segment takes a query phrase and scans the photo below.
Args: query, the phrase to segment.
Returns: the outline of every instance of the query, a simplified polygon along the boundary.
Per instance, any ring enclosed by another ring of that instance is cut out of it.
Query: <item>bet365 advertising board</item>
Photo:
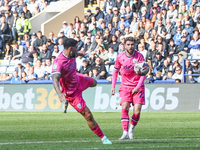
[[[6,84],[4,85],[0,85],[0,111],[63,111],[64,107],[64,103],[60,103],[60,102],[52,84]],[[200,84],[145,84],[145,100],[146,104],[142,106],[142,111],[149,112],[196,112],[200,111]],[[121,87],[117,83],[116,90],[116,94],[113,96],[110,95],[111,84],[99,84],[93,88],[89,88],[83,92],[83,97],[85,100],[87,105],[92,111],[103,112],[114,112],[121,111],[120,101],[118,89]],[[76,111],[70,106],[68,106],[68,111]]]

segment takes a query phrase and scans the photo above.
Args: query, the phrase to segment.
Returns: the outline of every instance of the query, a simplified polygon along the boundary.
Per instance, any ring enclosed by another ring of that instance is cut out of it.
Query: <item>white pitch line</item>
[[[55,143],[75,143],[79,142],[82,143],[97,142],[102,142],[99,140],[74,140],[72,141],[44,141],[28,142],[12,142],[4,143],[0,143],[0,145],[13,145],[28,144],[40,144]],[[127,141],[132,142],[136,141],[134,142],[141,141],[161,141],[166,140],[164,141],[169,140],[189,140],[193,139],[200,140],[200,138],[169,138],[165,139],[142,139],[126,140],[112,140],[110,141],[117,142],[123,142]],[[199,144],[198,147],[200,146]]]

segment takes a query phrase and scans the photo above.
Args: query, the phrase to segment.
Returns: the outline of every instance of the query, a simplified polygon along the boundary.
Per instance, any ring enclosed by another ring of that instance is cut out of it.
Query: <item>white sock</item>
[[[135,125],[130,124],[130,126],[129,131],[132,132],[133,132],[133,131],[135,127]]]
[[[123,131],[123,135],[128,135],[128,131]]]
[[[105,134],[101,139],[102,142],[106,137]]]

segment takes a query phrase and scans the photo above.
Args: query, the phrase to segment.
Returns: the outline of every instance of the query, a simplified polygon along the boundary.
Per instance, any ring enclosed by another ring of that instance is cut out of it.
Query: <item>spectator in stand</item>
[[[39,79],[38,78],[37,74],[35,73],[34,72],[34,68],[32,67],[30,67],[29,71],[26,77],[26,81],[35,80]]]
[[[46,4],[45,0],[38,0],[37,2],[36,0],[35,7],[35,14],[37,14],[42,11],[47,7],[47,2]]]
[[[85,58],[84,58],[82,53],[78,53],[76,59],[76,66],[77,72],[80,72],[80,68],[81,70],[83,60],[85,60]]]
[[[100,57],[103,63],[106,63],[104,62],[108,61],[108,51],[103,48],[103,46],[99,45],[98,50],[97,48],[97,53],[96,53],[98,57]]]
[[[91,42],[91,38],[89,37],[87,37],[87,41],[84,45],[83,47],[84,49],[84,53],[86,54],[90,53],[89,52],[89,49],[92,44]],[[87,55],[87,56],[88,56],[89,55]]]
[[[58,45],[59,53],[61,53],[64,49],[64,45],[63,44],[64,42],[62,38],[59,38],[58,41]]]
[[[142,5],[142,1],[140,0],[133,0],[132,9],[133,13],[139,13],[141,5]]]
[[[4,60],[11,60],[13,56],[13,47],[9,44],[11,43],[6,43],[5,48],[5,55]]]
[[[82,22],[80,26],[79,34],[84,33],[84,35],[87,33],[88,29],[89,28],[85,25],[86,24]]]
[[[153,8],[156,8],[158,13],[159,12],[161,11],[160,5],[159,7],[158,1],[154,1],[153,5],[150,10],[150,15],[153,14]]]
[[[57,40],[57,38],[55,37],[53,32],[51,31],[49,34],[49,38],[53,44],[56,44]]]
[[[188,44],[189,46],[190,41],[187,40],[185,35],[182,34],[181,39],[181,41],[179,47],[179,51],[184,51],[188,53],[189,53]]]
[[[62,26],[64,27],[62,28],[61,28],[58,34],[58,37],[60,37],[60,32],[64,31],[62,32],[64,32],[64,36],[66,36],[66,38],[69,30],[69,29],[67,21],[63,21]]]
[[[139,30],[140,35],[143,36],[145,32],[145,30],[144,25],[142,21],[139,21],[138,24],[137,30]],[[134,32],[136,30],[135,28]]]
[[[14,42],[13,45],[13,55],[12,60],[19,59],[21,59],[21,57],[23,54],[25,50],[23,46],[20,45],[20,47],[17,42]]]
[[[120,21],[118,23],[118,29],[120,29],[120,24],[123,24],[125,28],[128,27],[128,29],[130,25],[128,20],[125,20],[125,15],[121,15],[120,17]]]
[[[109,47],[112,47],[115,52],[118,52],[119,47],[119,43],[117,42],[117,38],[114,34],[112,37],[112,41],[109,45]]]
[[[145,61],[147,57],[147,50],[146,50],[144,45],[140,43],[138,46],[138,51],[143,55],[144,59]]]
[[[181,34],[182,30],[181,27],[178,27],[177,30],[177,34],[174,35],[173,39],[175,43],[175,45],[180,45],[182,33]]]
[[[67,38],[64,34],[64,31],[61,31],[60,34],[60,38],[59,36],[56,42],[57,46],[58,44],[59,39],[63,39],[64,42],[65,40],[66,42]],[[74,38],[76,34],[76,32],[77,31],[73,30],[70,36],[70,38]]]
[[[50,59],[46,59],[45,61],[46,65],[44,69],[44,79],[46,80],[50,80],[50,76],[52,72],[52,67],[51,60]]]
[[[25,49],[26,45],[26,41],[30,40],[30,39],[29,35],[26,31],[23,36],[23,38],[20,42],[20,45],[24,47]]]
[[[36,12],[35,5],[35,0],[30,0],[30,3],[27,4],[27,8],[30,12],[32,15],[33,17],[35,14],[35,10]]]
[[[89,65],[87,60],[83,60],[82,65],[80,72],[80,73],[86,75],[84,76],[89,76],[89,72],[91,71],[91,66]]]
[[[27,9],[27,6],[23,6],[23,11],[25,14],[25,18],[30,19],[32,16],[31,12]]]
[[[28,41],[30,40],[26,41],[26,47],[24,49],[24,53],[27,52],[28,52],[28,50],[31,45],[30,41]]]
[[[198,36],[198,34],[194,34],[193,36],[193,40],[189,42],[191,43],[188,45],[189,50],[190,48],[190,53],[193,59],[194,58],[200,58],[200,45],[199,47],[200,43],[200,40]]]
[[[96,7],[95,11],[96,10],[94,15],[97,21],[101,18],[104,18],[104,14],[100,9],[99,7]]]
[[[147,20],[150,16],[150,14],[148,12],[146,7],[142,7],[141,10],[141,15],[139,20],[142,20],[142,17],[145,17]]]
[[[79,17],[77,15],[74,19],[73,27],[76,32],[76,34],[78,34],[78,30],[79,32],[81,22]]]
[[[94,49],[96,49],[98,45],[98,41],[100,38],[99,34],[98,36],[97,34],[95,37],[95,40],[91,45],[89,49],[89,54],[94,51],[96,50]]]
[[[192,61],[193,65],[191,65],[191,68],[190,66],[188,74],[192,74],[192,75],[196,74],[200,74],[200,62],[199,64],[198,60],[194,60]],[[200,76],[189,76],[189,81],[192,83],[200,83]]]
[[[163,48],[163,44],[161,43],[159,43],[158,46],[158,52],[160,52],[162,56],[162,58],[163,56],[165,60],[168,56],[168,51],[167,50]]]
[[[46,46],[47,44],[47,49],[51,51],[51,55],[53,53],[55,44],[51,42],[53,41],[51,39],[47,39],[47,43]]]
[[[42,49],[42,47],[45,43],[46,45],[47,40],[46,36],[41,34],[43,33],[40,31],[38,31],[37,34],[37,38],[34,42],[33,45],[36,49],[37,50],[41,51]]]
[[[133,17],[133,13],[130,6],[127,6],[125,10],[125,20],[129,20],[128,21],[130,25]]]
[[[23,66],[21,61],[18,61],[17,66],[15,69],[15,71],[17,71],[19,77],[21,74],[23,70],[24,72],[25,67]]]
[[[15,11],[13,11],[13,14],[10,21],[11,27],[12,40],[16,41],[18,38],[18,36],[16,26],[17,19],[19,18],[18,15],[19,14]]]
[[[172,58],[173,58],[173,55],[178,53],[178,46],[173,43],[175,42],[171,39],[168,46],[168,50],[166,51],[168,51],[168,55]]]
[[[157,11],[157,7],[153,7],[152,12],[152,13],[149,18],[154,25],[156,21]]]
[[[56,57],[60,54],[59,50],[58,45],[55,45],[54,48],[54,52],[53,50],[52,56],[53,58],[53,56]]]
[[[193,31],[194,29],[191,25],[190,27],[190,22],[188,21],[185,22],[185,26],[184,30],[186,30],[189,35],[192,36],[193,35]]]
[[[16,10],[20,15],[23,11],[23,7],[28,5],[22,0],[19,0],[18,3],[18,7],[16,7]]]
[[[38,76],[38,78],[36,79],[40,80],[44,80],[44,77],[45,73],[44,75],[45,70],[43,66],[42,67],[42,63],[40,59],[38,59],[36,63],[36,66],[34,68],[34,74],[35,72]]]
[[[17,71],[14,71],[13,73],[13,77],[11,79],[11,83],[16,83],[20,81],[20,77],[18,75]]]
[[[172,79],[173,73],[172,71],[168,71],[167,76],[165,76],[164,75],[163,80]]]
[[[26,53],[25,51],[21,57],[22,61],[22,63],[27,63],[28,62],[32,64],[33,62],[33,53],[37,51],[34,50],[34,47],[31,45]]]
[[[155,73],[155,76],[152,75],[149,79],[150,84],[151,83],[155,83],[153,82],[157,80],[162,80],[162,72],[158,71]]]
[[[176,67],[176,70],[172,77],[172,79],[177,79],[181,80],[182,83],[183,75],[181,67]]]
[[[104,17],[105,23],[107,27],[107,24],[111,22],[113,14],[112,11],[112,6],[109,6],[108,12],[107,13]]]
[[[77,42],[78,40],[77,45],[77,49],[79,52],[84,45],[83,41],[80,39],[80,35],[77,35],[76,38]]]
[[[122,42],[119,46],[118,54],[124,52],[125,50],[125,46]]]
[[[9,26],[10,29],[11,27],[11,16],[9,11],[6,11],[4,15],[5,17],[5,19]]]
[[[169,5],[169,10],[167,12],[167,20],[170,20],[172,24],[175,24],[175,21],[177,17],[178,12],[173,6],[171,2]]]
[[[100,57],[97,57],[95,60],[95,66],[93,66],[92,71],[94,68],[98,69],[98,72],[100,76],[100,79],[106,79],[107,75],[107,71],[104,64],[103,65],[102,61]],[[89,76],[92,77],[92,72],[91,73],[90,71]]]
[[[7,81],[11,80],[11,77],[6,73],[2,73],[0,76],[0,81]]]
[[[189,13],[185,13],[184,18],[184,23],[186,24],[187,21],[189,21],[191,27],[195,27],[195,24],[193,18],[189,16]]]
[[[80,33],[80,38],[82,42],[85,42],[86,40],[85,31],[83,30],[81,30]],[[88,31],[86,31],[86,32],[87,32]]]
[[[89,59],[88,62],[91,67],[95,66],[95,63],[96,57],[94,52],[93,52],[89,55]]]
[[[137,30],[138,25],[137,18],[135,17],[133,17],[130,27],[130,32],[133,32],[136,28]]]
[[[32,33],[30,41],[31,41],[31,44],[29,45],[33,45],[35,41],[37,38],[37,34],[36,33]],[[27,41],[26,40],[26,42],[27,42]]]
[[[64,32],[62,30],[62,33],[64,37],[70,38],[72,34],[72,32],[74,29],[73,28],[73,24],[71,22],[69,25],[69,29],[67,33],[67,36],[64,36]],[[61,34],[61,33],[60,32],[60,34]]]
[[[172,71],[173,67],[172,69],[172,64],[171,66],[167,60],[164,60],[163,64],[162,73],[163,79],[166,79],[167,77],[167,73],[168,71]]]
[[[167,33],[172,35],[172,31],[174,27],[173,25],[172,25],[170,20],[166,20],[166,26],[165,27],[167,31]]]
[[[118,9],[116,10],[119,10],[121,8],[123,0],[115,0],[117,1],[113,1],[113,7]]]
[[[9,35],[10,35],[9,25],[6,21],[5,17],[1,17],[0,31],[0,35],[3,41],[3,51],[5,47],[5,37]]]
[[[115,33],[116,29],[112,26],[112,23],[108,23],[108,28],[107,28],[110,32],[110,34],[115,35]]]
[[[95,15],[90,11],[92,10],[88,9],[87,12],[86,17],[88,18],[88,22],[91,23],[91,17]]]
[[[185,60],[185,74],[188,74],[189,70],[191,66],[190,60]]]
[[[98,31],[99,31],[101,30],[97,27],[96,22],[93,22],[93,24],[92,35],[96,35]]]
[[[40,58],[41,62],[45,62],[45,60],[51,58],[52,54],[51,56],[51,51],[47,49],[47,45],[45,44],[43,44],[42,48],[42,52],[41,50],[39,57],[40,55]]]
[[[177,19],[176,22],[176,24],[174,28],[173,27],[172,35],[178,34],[177,33],[178,28],[181,28],[181,30],[185,27],[181,24],[181,20],[179,19]]]
[[[27,76],[26,78],[27,75],[25,71],[22,71],[20,76],[20,80],[23,81],[27,81]]]
[[[164,60],[165,60],[163,56],[162,56],[160,52],[157,52],[156,55],[156,57],[153,61],[153,69],[154,67],[153,72],[154,74],[159,71],[162,72],[163,64]]]
[[[99,73],[97,68],[93,68],[91,72],[90,73],[91,77],[96,80],[102,79],[101,78],[101,77]]]
[[[35,52],[33,54],[33,65],[35,68],[36,64],[36,63],[39,58],[38,54],[39,53]]]
[[[21,12],[21,14],[20,18],[18,18],[16,23],[16,27],[18,34],[19,38],[20,36],[20,42],[22,40],[25,33],[29,33],[32,27],[31,24],[30,20],[27,18],[25,18],[25,13],[23,12]]]
[[[109,46],[112,41],[112,35],[111,35],[109,30],[106,30],[104,35],[103,36],[103,42],[106,46],[107,48]]]
[[[152,3],[148,0],[142,0],[143,3],[141,7],[140,8],[140,12],[139,12],[141,16],[142,12],[142,8],[145,7],[147,8],[147,12],[150,13],[150,10],[152,6]]]

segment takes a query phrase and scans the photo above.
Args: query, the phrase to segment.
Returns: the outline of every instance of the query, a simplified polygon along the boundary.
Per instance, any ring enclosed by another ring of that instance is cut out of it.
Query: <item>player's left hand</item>
[[[132,90],[132,94],[137,93],[139,89],[137,87]]]
[[[65,101],[66,100],[65,96],[66,98],[66,94],[65,93],[62,93],[58,94],[59,99],[61,103]]]

